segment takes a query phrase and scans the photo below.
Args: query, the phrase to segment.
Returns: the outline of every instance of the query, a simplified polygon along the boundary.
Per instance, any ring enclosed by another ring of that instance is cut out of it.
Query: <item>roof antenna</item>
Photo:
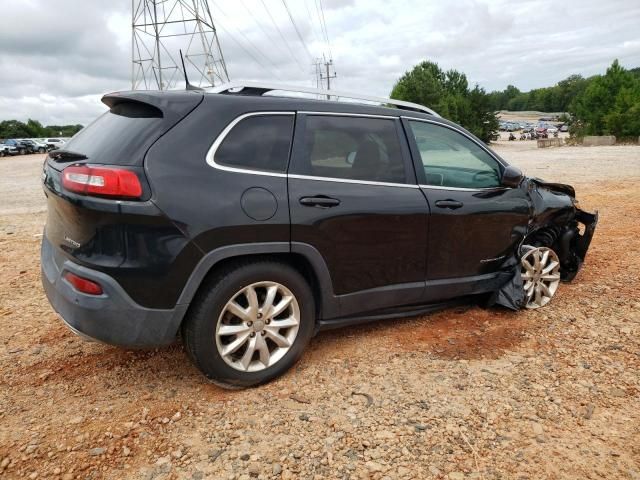
[[[183,55],[181,48],[179,51],[181,59],[184,76],[186,86],[186,90],[204,91],[204,89],[193,85],[189,83]]]

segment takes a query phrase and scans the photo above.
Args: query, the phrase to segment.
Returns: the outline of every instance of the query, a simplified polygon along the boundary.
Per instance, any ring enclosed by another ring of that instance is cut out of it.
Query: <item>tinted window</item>
[[[215,162],[221,165],[256,170],[275,172],[286,172],[291,141],[294,115],[260,115],[245,118],[232,128],[215,153]]]
[[[448,128],[430,123],[411,121],[410,125],[419,150],[426,178],[426,185],[466,188],[487,188],[500,186],[500,167],[497,161],[476,143],[472,141],[460,133]]]
[[[305,157],[299,167],[299,173],[314,176],[356,180],[398,183],[405,183],[406,177],[395,121],[384,119],[360,117],[320,116],[308,116],[306,121],[305,138]]]
[[[75,135],[67,144],[56,138],[48,138],[46,142],[58,144],[62,149],[86,155],[94,163],[129,165],[143,161],[141,157],[136,154],[147,144],[155,140],[160,134],[159,130],[163,122],[162,114],[157,108],[138,102],[124,102],[116,105]]]

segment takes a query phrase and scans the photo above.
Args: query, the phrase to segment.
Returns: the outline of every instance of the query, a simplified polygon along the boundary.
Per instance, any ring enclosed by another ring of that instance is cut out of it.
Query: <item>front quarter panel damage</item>
[[[579,208],[575,196],[575,189],[569,185],[545,182],[536,178],[525,178],[521,187],[527,190],[532,206],[528,230],[522,241],[519,249],[503,265],[504,270],[512,270],[513,274],[510,280],[490,298],[489,304],[498,304],[516,310],[524,306],[523,286],[520,271],[521,245],[531,245],[537,247],[551,247],[560,257],[562,280],[568,282],[574,279],[583,263],[598,221],[598,212],[590,213]]]
[[[552,248],[560,257],[562,277],[563,281],[571,281],[575,276],[581,267],[592,239],[598,219],[598,213],[589,213],[579,208],[575,196],[575,191],[572,186],[563,184],[545,182],[537,178],[525,179],[533,207],[533,215],[530,225],[530,230],[523,243],[538,246],[544,246]]]

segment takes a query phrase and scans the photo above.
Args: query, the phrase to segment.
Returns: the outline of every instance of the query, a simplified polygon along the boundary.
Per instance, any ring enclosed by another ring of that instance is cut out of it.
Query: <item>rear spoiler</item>
[[[116,92],[105,94],[101,99],[103,103],[111,109],[119,105],[127,103],[134,103],[148,105],[158,110],[167,123],[173,125],[179,121],[187,115],[201,103],[204,97],[203,92],[193,91],[126,91],[124,92]]]

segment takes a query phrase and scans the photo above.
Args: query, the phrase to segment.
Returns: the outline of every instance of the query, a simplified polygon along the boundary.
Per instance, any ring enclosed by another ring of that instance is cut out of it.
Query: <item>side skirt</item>
[[[397,308],[384,311],[374,312],[367,315],[337,318],[326,320],[317,320],[315,333],[322,331],[363,324],[385,320],[401,318],[415,317],[439,311],[456,306],[478,303],[478,296],[469,296],[467,297],[462,297],[442,302],[423,305],[417,305]]]

